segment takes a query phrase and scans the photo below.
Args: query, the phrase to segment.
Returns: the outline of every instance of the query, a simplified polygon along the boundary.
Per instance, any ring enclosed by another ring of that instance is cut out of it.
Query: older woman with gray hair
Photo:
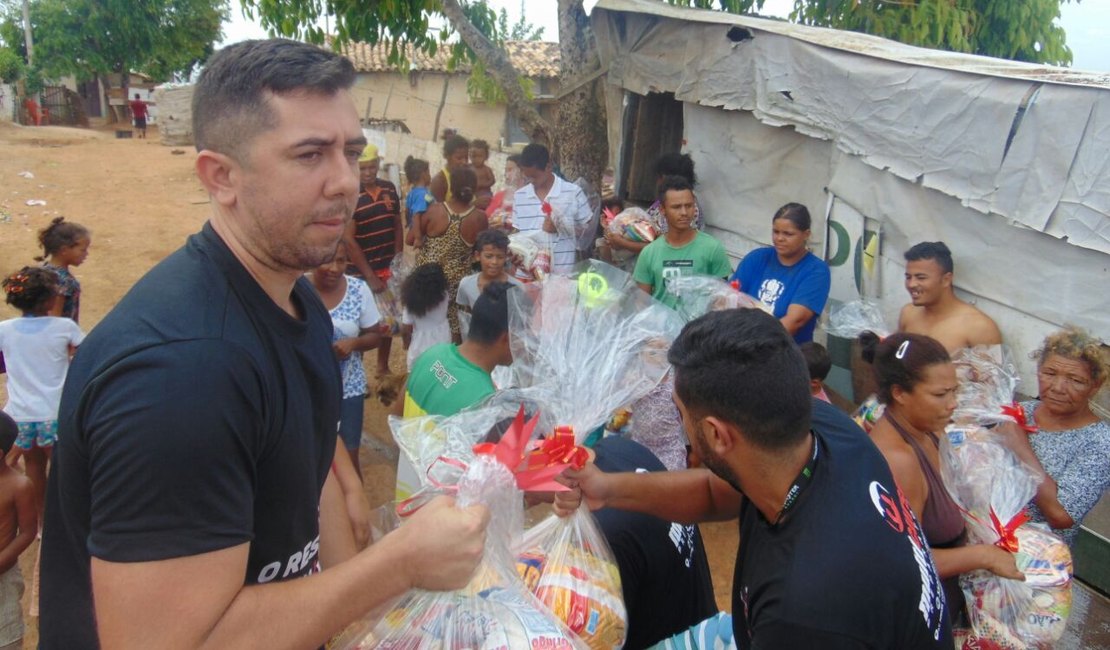
[[[1106,352],[1099,341],[1081,329],[1069,327],[1048,336],[1041,347],[1030,356],[1037,361],[1038,399],[1022,403],[1028,425],[1036,425],[1037,431],[1027,436],[1031,447],[1056,488],[1056,500],[1039,498],[1036,503],[1046,508],[1032,507],[1033,520],[1049,523],[1067,544],[1074,545],[1080,523],[1110,486],[1110,425],[1093,411],[1090,402],[1101,388],[1110,368]]]

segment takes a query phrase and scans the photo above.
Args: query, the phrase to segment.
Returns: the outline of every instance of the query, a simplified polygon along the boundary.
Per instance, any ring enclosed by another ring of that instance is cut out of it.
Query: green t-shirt
[[[691,242],[681,247],[673,247],[666,240],[665,236],[661,236],[640,251],[633,275],[635,282],[652,286],[652,296],[673,309],[677,303],[677,296],[667,291],[666,280],[674,277],[700,275],[725,278],[732,273],[731,263],[721,243],[711,236],[699,231]]]
[[[444,416],[452,415],[478,402],[495,391],[495,387],[489,374],[462,356],[453,343],[442,343],[428,349],[414,361],[406,386],[404,413],[406,418],[430,414]]]

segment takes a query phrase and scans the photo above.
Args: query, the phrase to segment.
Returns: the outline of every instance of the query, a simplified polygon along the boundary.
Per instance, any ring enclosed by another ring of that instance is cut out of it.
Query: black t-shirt
[[[89,335],[71,365],[60,406],[58,439],[48,490],[41,565],[40,649],[77,650],[97,647],[90,580],[90,555],[111,562],[143,562],[201,554],[250,542],[245,584],[287,579],[318,571],[318,501],[334,452],[341,394],[340,374],[331,347],[331,318],[305,278],[297,281],[292,297],[304,319],[291,318],[268,297],[207,224],[202,231],[146,275]]]
[[[846,415],[820,400],[814,400],[812,424],[819,449],[813,476],[779,526],[773,526],[746,500],[740,511],[740,539],[733,588],[733,618],[738,648],[865,648],[903,650],[949,648],[953,645],[941,585],[921,529],[892,477],[886,461],[867,436]]]
[[[669,522],[650,515],[608,508],[594,512],[617,561],[629,622],[627,638],[624,648],[634,650],[647,647],[672,636],[717,613],[709,565],[698,528]],[[607,472],[645,471],[665,471],[665,467],[648,449],[633,441],[613,435],[595,445],[597,467]]]

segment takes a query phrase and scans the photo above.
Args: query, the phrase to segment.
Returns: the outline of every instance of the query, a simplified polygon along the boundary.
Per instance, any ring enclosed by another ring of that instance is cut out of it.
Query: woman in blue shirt
[[[775,317],[779,319],[799,344],[812,340],[818,316],[825,307],[830,288],[830,272],[828,264],[806,249],[810,234],[811,218],[808,210],[803,204],[789,203],[776,210],[772,223],[772,246],[757,249],[744,257],[731,279],[739,282],[742,291],[757,298],[771,307]]]

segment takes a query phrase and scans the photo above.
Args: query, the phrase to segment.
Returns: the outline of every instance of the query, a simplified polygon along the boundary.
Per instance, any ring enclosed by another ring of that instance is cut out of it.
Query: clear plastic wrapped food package
[[[700,275],[673,277],[667,280],[667,291],[676,296],[675,309],[685,323],[712,311],[739,308],[756,308],[771,313],[771,308],[759,300],[739,290],[738,283],[725,281],[720,278]]]
[[[515,278],[523,282],[541,281],[550,275],[552,266],[553,247],[556,235],[540,230],[533,230],[524,232],[517,232],[509,235],[509,243],[508,256],[513,268],[513,274]]]
[[[483,558],[474,576],[463,589],[449,592],[410,591],[385,611],[352,626],[332,644],[333,648],[360,650],[408,648],[434,650],[478,649],[549,648],[572,650],[586,646],[527,589],[517,572],[510,544],[520,536],[523,524],[523,502],[519,477],[504,461],[504,449],[491,444],[474,455],[457,483],[457,505],[462,508],[478,503],[485,504],[491,513]],[[521,450],[510,450],[512,456]]]
[[[1028,648],[1050,648],[1062,635],[1070,613],[1072,564],[1070,551],[1061,539],[1044,526],[1028,522],[1025,507],[1035,494],[1040,477],[1036,471],[1020,462],[989,430],[981,427],[950,427],[941,444],[941,471],[945,485],[965,513],[969,543],[994,544],[1013,553],[1017,567],[1025,576],[1025,582],[1003,578],[982,570],[961,575],[960,584],[967,598],[974,635],[968,647],[1009,649]]]
[[[577,513],[565,518],[549,517],[526,532],[517,550],[517,569],[528,588],[559,618],[593,650],[610,650],[622,647],[626,637],[627,614],[623,600],[619,570],[604,537],[593,518],[583,506]]]
[[[1020,381],[1009,350],[1003,346],[996,345],[962,349],[953,355],[953,362],[956,367],[959,384],[957,395],[957,407],[952,420],[962,426],[980,425],[985,426],[1003,423],[1014,422],[1023,427],[1027,426],[1024,414],[1013,398]]]

